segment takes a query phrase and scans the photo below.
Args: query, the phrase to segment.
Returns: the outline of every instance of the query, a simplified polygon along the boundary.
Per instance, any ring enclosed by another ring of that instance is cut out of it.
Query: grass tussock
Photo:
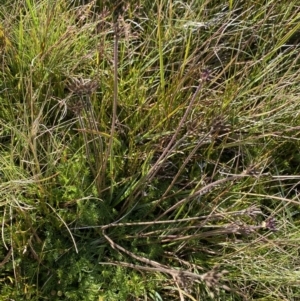
[[[299,87],[300,11],[296,1],[283,2],[273,1],[130,1],[113,4],[109,1],[27,1],[5,2],[0,9],[0,182],[1,240],[0,254],[1,296],[2,300],[233,300],[299,300],[299,259],[299,138],[300,120]]]

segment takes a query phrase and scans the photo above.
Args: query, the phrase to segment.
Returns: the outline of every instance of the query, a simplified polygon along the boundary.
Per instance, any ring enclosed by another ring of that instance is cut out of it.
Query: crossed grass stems
[[[211,237],[231,235],[240,235],[247,236],[262,229],[276,231],[276,223],[273,217],[267,218],[258,207],[254,206],[238,211],[222,213],[214,213],[204,216],[170,220],[161,220],[165,216],[173,212],[182,205],[193,199],[198,198],[229,182],[233,182],[246,177],[270,176],[266,174],[257,173],[255,166],[251,166],[240,174],[227,176],[206,185],[187,197],[182,199],[162,213],[155,221],[147,222],[120,223],[130,212],[130,211],[118,220],[107,225],[90,227],[76,227],[71,230],[94,228],[100,228],[104,237],[112,248],[145,265],[133,264],[119,261],[99,262],[101,264],[127,267],[141,271],[158,272],[169,275],[174,281],[180,294],[180,299],[184,300],[183,295],[187,294],[192,283],[204,282],[208,288],[216,290],[220,289],[231,290],[228,286],[219,284],[222,277],[229,272],[225,270],[218,271],[219,267],[215,266],[211,271],[201,274],[181,269],[179,270],[135,254],[127,250],[115,242],[107,235],[106,230],[110,228],[121,227],[144,226],[143,230],[139,231],[137,235],[127,235],[128,239],[158,237],[162,245],[172,242],[186,242],[191,240]],[[101,194],[104,186],[103,180],[105,172],[105,160],[102,156],[104,152],[102,137],[96,120],[91,101],[91,96],[98,87],[96,80],[73,79],[68,85],[69,90],[77,96],[77,101],[69,106],[78,118],[81,129],[78,129],[83,135],[87,159],[95,180],[98,193]],[[209,78],[206,72],[174,134],[165,149],[150,170],[144,182],[150,182],[155,176],[164,162],[178,146],[182,139],[176,142],[176,138],[188,115],[197,95],[203,84]],[[207,142],[208,137],[227,135],[230,130],[222,118],[217,118],[213,122],[208,133],[202,137],[187,157],[172,182],[156,205],[164,199],[188,162],[200,147]],[[194,224],[168,229],[173,234],[163,235],[164,229],[145,232],[148,228],[155,225],[186,224]],[[256,225],[233,221],[233,217],[244,216],[256,221]],[[230,223],[218,225],[207,225],[207,223],[225,220],[232,219]],[[257,220],[257,216],[263,216],[265,221],[259,224]],[[193,230],[192,234],[184,234],[188,231]],[[196,270],[203,269],[195,264]],[[200,231],[206,228],[211,228],[206,231]],[[73,242],[77,248],[74,237]]]
[[[171,220],[162,220],[166,215],[171,213],[189,201],[201,197],[226,183],[233,183],[245,177],[252,177],[271,176],[258,171],[255,166],[251,166],[239,174],[226,176],[207,184],[181,200],[162,213],[155,221],[123,223],[121,222],[134,208],[127,212],[118,220],[107,225],[88,227],[76,227],[71,230],[94,228],[100,228],[104,237],[112,248],[145,265],[134,264],[123,262],[100,262],[100,264],[120,266],[152,272],[158,272],[166,274],[173,278],[180,295],[180,300],[184,299],[183,295],[187,294],[188,288],[192,282],[203,282],[210,288],[218,289],[220,287],[226,290],[231,290],[227,285],[220,286],[219,281],[228,272],[224,270],[218,272],[218,266],[206,273],[198,274],[189,270],[179,270],[135,254],[127,250],[111,239],[106,233],[107,229],[118,227],[145,227],[135,235],[126,238],[134,238],[138,237],[145,238],[159,237],[160,242],[164,244],[177,241],[185,243],[193,239],[203,239],[209,237],[232,235],[249,235],[263,229],[264,230],[276,231],[277,229],[274,217],[266,217],[258,207],[254,206],[238,211],[222,213],[216,213],[212,211],[209,215],[205,216]],[[104,133],[99,130],[91,100],[91,96],[98,88],[97,80],[92,79],[72,78],[68,84],[68,88],[78,99],[69,107],[78,118],[80,127],[79,131],[83,136],[88,164],[95,179],[95,183],[99,197],[105,188],[104,180],[106,172],[106,168],[111,152],[117,119],[116,115],[117,97],[117,57],[118,29],[116,24],[115,31],[115,47],[114,51],[115,71],[113,114],[109,144],[105,149],[102,137]],[[179,134],[187,120],[200,90],[210,77],[209,70],[204,70],[198,86],[185,112],[171,138],[148,172],[132,192],[136,199],[143,194],[143,187],[152,181],[164,164],[186,137],[178,138]],[[216,138],[228,137],[228,133],[232,132],[222,116],[213,120],[210,130],[198,138],[198,142],[186,158],[161,198],[154,204],[157,205],[164,200],[188,163],[200,147]],[[164,229],[145,232],[150,226],[159,225],[181,224],[184,223],[195,223],[184,227],[167,229],[174,234],[163,235]],[[233,221],[237,216],[245,216],[255,221],[257,225]],[[231,219],[230,223],[218,225],[206,225],[210,222],[226,220]],[[297,128],[292,128],[282,132],[275,132],[269,135],[276,137],[281,135],[288,131],[293,131]],[[257,222],[257,216],[263,216],[264,223]],[[196,271],[204,269],[199,266],[193,265]],[[194,234],[184,234],[187,230],[192,230]],[[255,139],[263,138],[267,134],[263,134]],[[201,231],[208,228],[214,228],[207,231]],[[263,239],[262,235],[259,239]]]
[[[111,239],[107,233],[109,229],[117,227],[145,227],[136,235],[142,238],[158,237],[162,243],[177,242],[186,242],[193,239],[199,239],[221,235],[248,235],[265,229],[275,231],[276,226],[274,217],[266,218],[258,207],[253,206],[240,211],[221,213],[215,213],[216,210],[205,216],[171,220],[161,220],[181,206],[192,200],[199,198],[227,183],[233,183],[247,177],[253,177],[258,178],[271,176],[257,171],[256,167],[251,167],[240,174],[234,175],[225,175],[225,177],[207,184],[206,183],[201,187],[197,186],[194,192],[163,212],[155,221],[126,223],[121,222],[130,212],[125,212],[122,218],[108,225],[98,226],[87,228],[100,228],[104,238],[113,249],[125,254],[144,265],[136,265],[124,262],[101,262],[101,264],[108,264],[155,272],[160,272],[168,275],[173,278],[178,287],[187,287],[189,282],[204,282],[209,286],[215,287],[226,271],[217,272],[217,267],[211,271],[200,275],[189,270],[178,270],[130,252]],[[106,165],[110,152],[105,147],[103,135],[100,131],[91,102],[91,96],[97,88],[97,80],[90,79],[89,80],[72,78],[69,84],[69,88],[76,98],[74,105],[70,105],[70,109],[76,114],[81,128],[77,130],[82,134],[86,150],[86,156],[93,175],[99,196],[105,187],[103,181],[106,170]],[[212,121],[211,129],[205,134],[199,138],[197,143],[187,157],[161,199],[156,202],[156,206],[168,197],[168,193],[180,175],[189,160],[202,145],[209,143],[214,136],[219,138],[226,137],[230,129],[225,128],[222,119]],[[192,99],[183,118],[162,153],[152,166],[150,171],[143,180],[141,185],[147,185],[157,174],[163,165],[182,142],[184,138],[178,138],[180,129],[185,122],[193,103]],[[151,231],[146,229],[154,225],[171,225],[180,223],[188,225],[180,228],[171,228],[170,233],[166,235],[162,234],[162,230]],[[250,218],[256,221],[256,217],[263,215],[264,222],[256,225],[233,221],[237,216]],[[278,131],[271,133],[258,134],[254,139],[263,138],[269,136],[277,137],[300,128],[294,127],[283,131]],[[3,266],[12,255],[12,247],[0,265]],[[144,192],[139,185],[135,190],[135,199]],[[220,225],[212,225],[207,223],[220,221]],[[194,271],[203,270],[201,266],[195,266]],[[193,230],[193,234],[183,233],[189,230]],[[115,121],[110,129],[115,130]],[[228,224],[221,221],[230,219]],[[110,142],[114,140],[112,134]],[[128,236],[129,239],[137,236]],[[33,253],[35,250],[30,246]],[[276,179],[275,175],[270,177]],[[183,290],[178,292],[184,294]],[[205,78],[205,70],[203,76]]]
[[[99,262],[99,264],[121,266],[141,271],[158,272],[169,275],[174,281],[179,291],[180,300],[184,300],[184,295],[188,293],[192,283],[205,283],[207,287],[218,291],[220,287],[230,292],[229,286],[219,284],[222,277],[229,272],[225,270],[218,271],[219,267],[215,266],[211,271],[201,274],[181,269],[179,270],[135,254],[127,250],[112,240],[106,233],[107,229],[117,227],[145,226],[137,235],[127,237],[132,239],[137,237],[146,238],[159,237],[160,243],[164,244],[177,241],[185,242],[195,239],[203,239],[210,237],[232,235],[248,235],[262,229],[276,231],[276,223],[273,217],[266,219],[262,224],[252,225],[246,223],[233,221],[226,224],[210,226],[215,229],[199,232],[200,228],[205,230],[207,222],[218,221],[239,216],[247,216],[254,220],[260,215],[265,216],[258,207],[252,206],[244,210],[224,213],[213,213],[205,216],[171,220],[160,220],[165,216],[192,199],[199,198],[226,183],[233,182],[245,177],[255,177],[260,176],[253,165],[240,174],[228,176],[205,185],[197,191],[173,205],[152,222],[142,222],[120,223],[133,210],[135,206],[116,221],[107,225],[90,227],[77,227],[72,230],[92,228],[101,228],[103,236],[112,248],[145,265],[134,264],[123,262]],[[96,119],[91,100],[91,96],[98,88],[97,79],[72,78],[68,83],[68,89],[78,98],[69,107],[77,117],[81,129],[77,129],[83,134],[87,160],[95,181],[97,191],[100,198],[105,186],[104,180],[109,157],[112,153],[112,144],[117,119],[116,114],[116,109],[118,98],[117,63],[118,26],[116,21],[115,30],[115,45],[114,49],[115,71],[114,94],[113,113],[109,144],[108,149],[104,149],[102,137]],[[159,157],[141,182],[143,186],[151,182],[172,153],[178,148],[185,136],[180,139],[177,139],[192,109],[199,92],[205,83],[210,80],[210,73],[207,69],[202,72],[199,84],[190,102],[173,135]],[[231,129],[222,116],[214,119],[208,132],[200,137],[197,144],[189,154],[161,198],[156,204],[157,205],[164,200],[188,163],[200,147],[216,138],[227,136]],[[169,232],[177,234],[162,235],[165,229],[145,232],[148,227],[155,225],[182,224],[182,223],[197,223],[191,226],[169,229]],[[141,186],[137,186],[132,193],[137,197],[143,193]],[[192,229],[193,234],[179,234]],[[194,270],[198,271],[203,269],[194,264]],[[71,238],[77,251],[75,239]]]

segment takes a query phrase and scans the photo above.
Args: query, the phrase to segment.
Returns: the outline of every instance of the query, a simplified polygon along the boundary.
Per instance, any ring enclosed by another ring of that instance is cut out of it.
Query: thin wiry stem
[[[85,103],[84,108],[89,126],[89,127],[92,131],[94,128],[94,133],[96,133],[92,135],[92,142],[93,152],[95,163],[95,169],[92,165],[94,164],[92,161],[90,165],[94,175],[98,194],[99,197],[103,188],[103,179],[101,176],[101,171],[103,167],[102,157],[103,153],[103,146],[102,139],[100,135],[100,134],[92,107],[90,99],[90,95],[86,95],[86,102],[84,102],[83,97],[82,95],[81,97],[81,101]],[[96,135],[96,137],[93,136]]]
[[[4,258],[0,263],[0,268],[1,268],[9,261],[11,256],[12,256],[13,248],[14,247],[10,247],[10,248],[7,254]]]
[[[66,223],[59,215],[52,206],[48,203],[47,204],[51,209],[57,216],[65,226],[67,230],[69,233],[74,245],[76,253],[78,253],[78,249],[74,238],[69,228]]]
[[[104,160],[101,178],[104,179],[107,166],[107,165],[109,158],[113,158],[113,143],[117,119],[117,115],[118,93],[118,41],[119,29],[118,20],[116,20],[115,24],[114,33],[115,31],[114,48],[114,95],[112,113],[112,121],[109,141]],[[112,178],[113,168],[114,168],[112,164],[113,160],[110,160],[110,173]],[[110,185],[111,193],[112,194],[113,185]]]
[[[172,220],[156,221],[146,222],[142,222],[120,223],[113,223],[106,225],[98,226],[76,227],[71,229],[75,230],[84,229],[96,228],[107,229],[111,227],[137,226],[146,225],[168,224],[186,222],[188,222],[200,220],[209,220],[209,221],[222,219],[229,216],[234,216],[245,215],[252,216],[252,217],[262,213],[260,209],[254,206],[251,207],[244,210],[229,212],[219,213],[203,216],[187,218]]]
[[[183,117],[182,117],[176,130],[168,144],[164,149],[164,150],[153,166],[152,166],[147,174],[141,182],[143,186],[144,185],[152,180],[155,176],[159,170],[160,168],[168,157],[168,155],[178,144],[177,142],[176,144],[176,139],[189,114],[192,109],[198,95],[204,83],[200,82],[187,108],[185,112]],[[141,193],[142,190],[140,186],[138,186],[133,194],[137,196]]]
[[[178,126],[175,132],[170,141],[159,158],[153,166],[149,171],[147,177],[147,181],[151,181],[155,176],[159,169],[159,165],[160,165],[166,160],[167,156],[177,137],[192,108],[197,96],[200,91],[202,87],[202,83],[200,82],[184,114],[184,115],[180,121]]]

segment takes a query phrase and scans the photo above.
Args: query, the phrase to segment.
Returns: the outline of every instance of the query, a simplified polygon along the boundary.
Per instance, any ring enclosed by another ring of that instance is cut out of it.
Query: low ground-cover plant
[[[112,4],[108,1],[81,3],[62,1],[28,1],[3,4],[0,34],[1,68],[0,153],[1,235],[3,244],[0,250],[1,299],[10,300],[180,300],[296,300],[299,293],[297,286],[298,247],[299,117],[299,9],[295,2],[279,3],[274,1],[248,2],[188,1],[146,1]]]

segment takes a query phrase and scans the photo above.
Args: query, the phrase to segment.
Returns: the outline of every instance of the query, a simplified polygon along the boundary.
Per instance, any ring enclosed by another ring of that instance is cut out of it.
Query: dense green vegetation
[[[18,1],[3,1],[0,10],[0,208],[1,216],[0,277],[0,294],[1,300],[221,300],[299,300],[299,236],[300,90],[300,8],[297,0],[283,1],[266,0],[250,1],[181,1],[167,0],[121,1],[112,5],[110,1]]]

